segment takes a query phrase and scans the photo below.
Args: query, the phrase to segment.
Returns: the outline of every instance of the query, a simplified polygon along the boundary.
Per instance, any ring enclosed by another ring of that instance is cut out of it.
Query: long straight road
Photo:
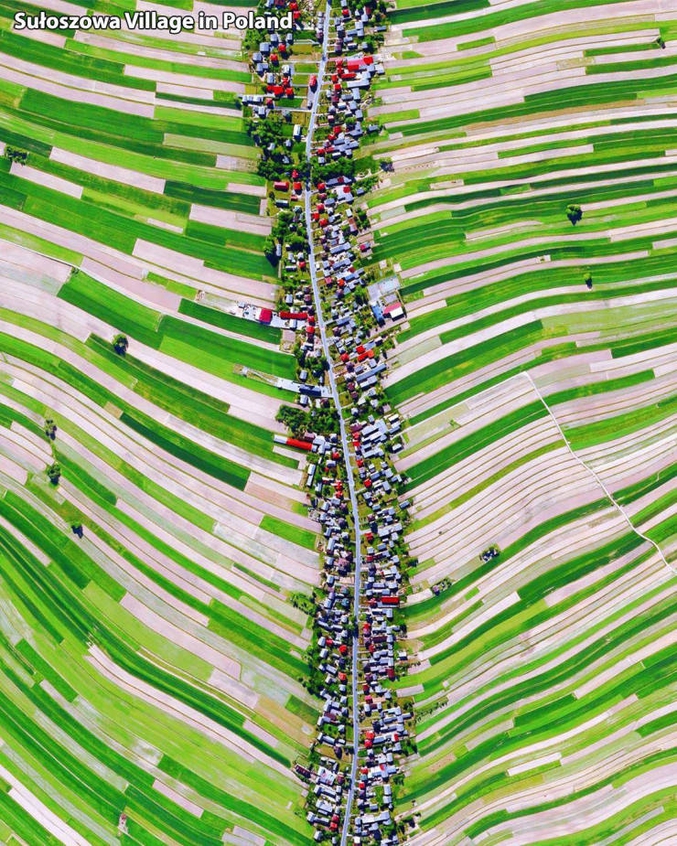
[[[361,587],[361,539],[357,497],[346,426],[342,413],[339,394],[334,373],[323,312],[314,253],[311,210],[311,183],[308,179],[304,199],[306,231],[310,249],[309,266],[319,334],[323,351],[329,366],[328,375],[331,393],[340,420],[340,434],[354,528],[354,584],[353,611],[355,619],[359,619]],[[358,647],[357,632],[352,641],[352,671],[351,675],[352,689],[353,752],[350,779],[341,836],[341,846],[345,846],[348,837],[357,771],[357,751],[359,736],[359,715],[357,703]],[[309,166],[312,159],[314,136],[317,114],[327,62],[327,47],[331,9],[331,4],[327,3],[325,13],[322,52],[317,75],[317,85],[310,116],[306,141],[306,160]]]

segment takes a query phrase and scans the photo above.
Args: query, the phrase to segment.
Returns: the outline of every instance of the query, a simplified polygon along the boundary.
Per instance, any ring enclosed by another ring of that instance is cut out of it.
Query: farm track
[[[529,382],[550,415],[569,451],[573,458],[590,472],[606,496],[620,512],[630,528],[643,540],[652,545],[661,560],[672,573],[677,575],[677,569],[667,561],[663,552],[656,542],[643,533],[635,526],[623,507],[614,497],[596,471],[585,462],[573,449],[559,423],[555,414],[529,373],[524,373],[523,375]]]

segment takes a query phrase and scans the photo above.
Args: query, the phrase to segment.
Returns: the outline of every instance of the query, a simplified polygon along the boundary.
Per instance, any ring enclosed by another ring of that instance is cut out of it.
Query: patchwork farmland
[[[412,518],[406,540],[419,562],[406,603],[411,669],[397,684],[400,695],[415,700],[418,752],[409,759],[398,807],[416,846],[480,843],[544,844],[667,843],[677,838],[675,704],[677,372],[676,57],[677,17],[666,3],[402,3],[390,14],[386,67],[372,114],[386,130],[369,149],[389,170],[368,202],[380,271],[397,276],[407,312],[385,382],[387,396],[409,422],[395,467],[407,476]]]
[[[317,700],[303,688],[312,628],[302,606],[319,580],[316,526],[307,516],[302,482],[306,459],[282,444],[284,429],[274,416],[293,395],[275,386],[297,372],[281,328],[241,318],[240,300],[254,311],[275,307],[276,275],[262,250],[272,223],[261,214],[266,181],[255,173],[257,154],[235,101],[251,77],[237,37],[146,32],[11,32],[10,19],[18,4],[4,4],[0,40],[0,411],[0,661],[0,842],[21,844],[306,844],[313,834],[302,812],[303,789],[291,767],[307,751],[317,716]],[[45,4],[54,13],[65,4]]]
[[[301,4],[298,19],[308,30],[285,72],[286,42],[272,52],[235,32],[11,31],[14,1],[0,6],[0,841],[10,844],[219,844],[273,846],[320,841],[361,844],[662,844],[677,840],[675,713],[677,245],[676,14],[665,0],[496,2],[393,0],[384,48],[382,11],[346,0],[334,8]],[[123,9],[221,13],[224,7],[172,0],[171,7],[125,1]],[[328,428],[325,434],[305,433],[295,390]],[[50,13],[82,12],[88,4],[47,1]],[[310,376],[300,376],[299,346],[307,347]],[[300,123],[282,125],[283,105]],[[281,146],[293,153],[278,173]],[[339,425],[330,398],[346,411]]]

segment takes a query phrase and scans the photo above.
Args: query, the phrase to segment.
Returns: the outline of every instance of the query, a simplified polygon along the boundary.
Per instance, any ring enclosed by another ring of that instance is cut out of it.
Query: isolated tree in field
[[[29,156],[28,151],[10,146],[7,146],[5,150],[5,156],[13,162],[23,165],[27,163]]]
[[[47,467],[46,472],[48,477],[51,484],[56,486],[59,482],[61,474],[60,463],[55,462]]]
[[[83,536],[83,528],[82,524],[78,522],[71,523],[71,530],[77,537],[82,538]]]
[[[666,46],[666,43],[663,38],[660,35],[655,41],[654,43],[659,47],[664,50]]]
[[[115,352],[119,355],[124,356],[128,349],[129,344],[128,339],[125,335],[121,334],[117,334],[113,340],[113,348]]]
[[[44,422],[44,430],[45,434],[50,440],[54,441],[56,437],[57,427],[53,420],[50,418],[46,418]]]
[[[580,206],[575,204],[569,204],[567,207],[566,214],[571,223],[575,226],[578,222],[582,219],[583,213]]]
[[[584,274],[584,281],[588,289],[592,289],[593,285],[593,282],[592,275],[589,271]]]

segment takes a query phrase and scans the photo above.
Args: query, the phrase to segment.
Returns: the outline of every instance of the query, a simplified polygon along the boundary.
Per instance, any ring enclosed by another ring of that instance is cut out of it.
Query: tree
[[[574,226],[582,219],[583,213],[581,209],[580,205],[572,204],[568,204],[566,212],[567,217]]]
[[[584,281],[588,289],[592,289],[593,285],[593,282],[591,273],[589,271],[585,273],[584,277]]]
[[[59,463],[55,462],[47,467],[46,472],[50,482],[54,486],[58,485],[60,479],[61,473],[61,468]]]
[[[264,253],[266,257],[271,264],[276,265],[278,260],[276,249],[277,244],[275,238],[271,235],[266,237],[264,244]]]
[[[50,440],[54,441],[56,437],[57,426],[51,418],[47,418],[44,422],[44,430],[45,434]]]
[[[289,406],[281,406],[276,416],[276,420],[285,424],[294,436],[300,436],[307,430],[309,419],[307,412],[303,411],[302,409]]]
[[[294,252],[303,251],[305,252],[307,248],[307,243],[306,238],[297,234],[292,234],[289,239],[288,244],[288,249]]]
[[[128,339],[125,335],[121,334],[117,334],[113,340],[113,348],[115,352],[119,355],[124,356],[128,349],[129,344]]]
[[[357,208],[354,213],[357,220],[358,224],[361,228],[367,228],[369,224],[369,220],[367,212],[364,208]]]
[[[82,538],[83,536],[83,528],[82,524],[78,522],[73,522],[75,523],[71,523],[71,530],[77,537]]]
[[[5,150],[5,156],[10,159],[10,161],[23,165],[27,163],[29,156],[28,151],[10,146],[7,146]]]
[[[662,37],[663,36],[659,36],[655,41],[654,43],[659,47],[662,49],[666,49],[666,43]]]

